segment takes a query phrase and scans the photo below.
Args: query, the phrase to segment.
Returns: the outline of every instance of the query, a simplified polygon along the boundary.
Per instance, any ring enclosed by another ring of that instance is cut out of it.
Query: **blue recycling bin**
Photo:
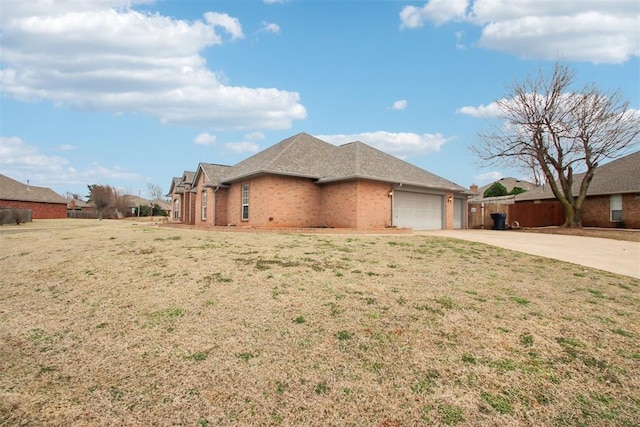
[[[494,223],[492,229],[495,230],[505,230],[506,228],[505,224],[507,215],[504,213],[491,213],[491,217],[492,217]]]

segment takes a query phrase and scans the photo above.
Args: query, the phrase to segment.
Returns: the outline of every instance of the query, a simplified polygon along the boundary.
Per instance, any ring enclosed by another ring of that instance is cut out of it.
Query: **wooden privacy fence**
[[[559,226],[563,224],[565,220],[564,207],[558,202],[554,201],[539,203],[527,202],[517,203],[509,206],[509,211],[507,220],[510,225],[515,221],[519,222],[520,227],[536,227]]]
[[[482,202],[478,203],[469,203],[468,226],[470,228],[480,228],[491,229],[493,225],[493,220],[491,216],[492,213],[508,213],[508,210],[511,205],[503,203],[497,203]]]
[[[491,229],[493,225],[492,213],[503,213],[507,214],[506,223],[508,227],[513,226],[515,222],[521,227],[535,227],[558,226],[562,225],[565,219],[564,214],[564,210],[561,203],[554,201],[539,203],[530,202],[510,203],[491,203],[487,202],[469,203],[468,223],[469,228],[480,228]]]

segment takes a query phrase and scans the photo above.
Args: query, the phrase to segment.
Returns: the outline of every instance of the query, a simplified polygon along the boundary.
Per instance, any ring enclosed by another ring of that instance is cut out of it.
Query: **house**
[[[477,185],[470,185],[470,191],[474,194],[468,200],[468,228],[491,228],[493,221],[491,214],[496,213],[507,213],[509,209],[509,205],[515,204],[515,195],[509,194],[504,196],[484,197],[484,193],[492,186],[496,183],[502,184],[508,192],[512,192],[514,188],[518,187],[526,191],[537,188],[536,184],[523,180],[510,177],[505,177],[479,188]]]
[[[200,163],[195,172],[184,172],[181,178],[173,178],[169,194],[173,208],[172,221],[201,226],[267,227],[377,229],[396,227],[419,229],[465,228],[466,224],[466,199],[471,193],[465,188],[360,142],[353,142],[339,146],[333,145],[305,133],[300,133],[284,140],[232,166],[204,163]]]
[[[86,202],[80,199],[74,197],[73,199],[68,199],[67,204],[67,210],[70,211],[80,212],[87,213],[95,213],[96,209],[96,205],[92,202]]]
[[[0,174],[0,208],[9,208],[28,209],[32,211],[32,219],[42,219],[67,218],[67,200],[49,188],[33,186],[28,184],[23,184],[4,175]]]
[[[191,188],[195,172],[191,171],[184,171],[181,177],[174,177],[170,186],[169,192],[166,196],[170,198],[172,202],[172,212],[169,218],[169,222],[179,223],[194,224],[195,222],[195,205],[192,201],[192,193]]]
[[[511,177],[505,177],[479,188],[475,185],[471,185],[470,188],[471,192],[475,194],[469,199],[469,202],[475,202],[484,200],[484,192],[496,183],[502,184],[509,193],[513,191],[513,189],[517,187],[521,188],[526,191],[533,189],[538,186],[534,183],[523,180],[518,179]]]
[[[93,202],[86,202],[74,196],[70,199],[67,199],[67,218],[74,218],[93,219],[98,218],[98,214],[96,206]]]
[[[615,227],[640,228],[640,151],[638,151],[603,165],[596,168],[593,179],[588,189],[586,198],[583,203],[581,217],[583,227],[601,227],[608,228]],[[545,209],[549,210],[551,206],[556,205],[555,209],[563,211],[561,205],[556,200],[550,187],[543,186],[515,196],[515,205],[522,213]],[[574,196],[579,194],[579,187],[584,174],[578,174],[574,177],[573,192]],[[537,225],[561,225],[564,221],[564,215],[550,223]],[[511,215],[510,221],[519,220],[517,215]]]

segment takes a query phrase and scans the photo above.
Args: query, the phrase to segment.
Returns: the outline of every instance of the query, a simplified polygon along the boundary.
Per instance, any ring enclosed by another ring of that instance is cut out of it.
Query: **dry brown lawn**
[[[637,426],[640,422],[640,280],[470,242],[415,235],[318,235],[181,230],[125,221],[63,220],[0,227],[0,425],[51,426],[133,425],[184,426],[254,425],[367,426],[464,425],[584,425]]]

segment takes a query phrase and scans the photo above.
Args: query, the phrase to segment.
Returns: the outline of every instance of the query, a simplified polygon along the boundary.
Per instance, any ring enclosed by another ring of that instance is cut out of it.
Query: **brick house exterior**
[[[171,209],[168,222],[193,224],[193,212],[191,208],[192,200],[192,185],[195,172],[189,171],[184,171],[182,177],[173,177],[169,192],[166,196],[170,198],[171,202]]]
[[[598,167],[595,172],[582,207],[581,218],[583,226],[588,227],[611,228],[640,228],[640,151],[638,151]],[[552,203],[559,204],[549,187],[540,187],[515,196],[515,204],[528,204],[532,210],[544,203]],[[583,175],[579,174],[574,177],[573,195],[578,194]],[[546,224],[550,225],[562,225],[560,224]]]
[[[378,229],[396,226],[398,212],[408,212],[414,216],[428,211],[435,212],[434,228],[454,228],[454,224],[466,224],[465,218],[454,219],[454,198],[466,206],[466,198],[470,193],[464,188],[360,142],[336,146],[301,132],[233,166],[200,163],[196,171],[183,173],[181,178],[173,178],[169,195],[173,206],[180,205],[179,215],[172,214],[169,221],[198,226],[224,226],[274,228],[333,228]],[[410,194],[423,204],[412,209],[408,202],[402,202]]]
[[[27,185],[0,174],[0,207],[5,208],[13,208],[28,209],[32,210],[32,219],[46,219],[67,218],[67,200],[49,188]]]

